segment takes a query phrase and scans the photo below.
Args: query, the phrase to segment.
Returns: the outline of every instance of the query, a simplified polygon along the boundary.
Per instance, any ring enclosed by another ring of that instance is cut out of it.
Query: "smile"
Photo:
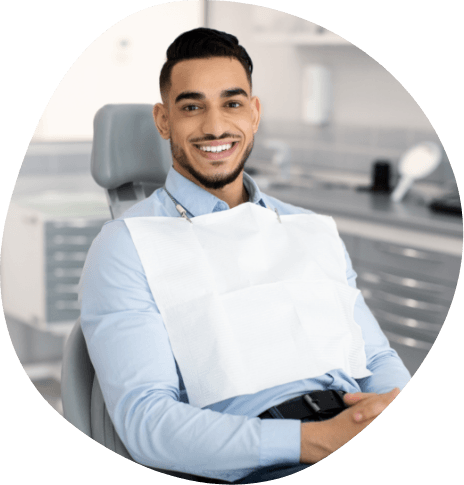
[[[233,147],[232,146],[237,142],[233,142],[233,143],[215,146],[198,146],[199,149],[203,151],[209,152],[218,153],[229,150]]]
[[[226,158],[233,153],[238,146],[239,146],[238,142],[232,142],[221,145],[202,145],[204,146],[196,145],[194,146],[198,149],[202,156],[214,161]]]

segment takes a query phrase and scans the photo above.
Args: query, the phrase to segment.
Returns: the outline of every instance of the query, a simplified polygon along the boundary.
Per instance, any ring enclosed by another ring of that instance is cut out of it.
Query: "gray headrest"
[[[152,114],[153,106],[148,104],[123,104],[119,105],[106,105],[97,112],[94,119],[94,134],[91,159],[91,172],[96,182],[101,186],[107,189],[113,189],[130,182],[142,182],[164,184],[167,174],[172,163],[169,142],[161,138],[155,126]]]

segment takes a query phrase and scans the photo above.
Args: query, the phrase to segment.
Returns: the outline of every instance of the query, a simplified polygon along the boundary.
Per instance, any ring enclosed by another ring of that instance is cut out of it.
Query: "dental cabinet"
[[[412,244],[401,244],[342,234],[342,239],[350,239],[351,253],[354,268],[358,275],[357,284],[363,295],[367,304],[381,326],[391,345],[399,354],[411,374],[415,373],[431,348],[444,322],[453,298],[459,273],[461,258],[456,255],[420,248]]]
[[[32,326],[39,330],[65,334],[79,315],[79,307],[77,299],[77,288],[87,252],[93,240],[99,232],[104,222],[110,219],[107,203],[104,197],[99,197],[94,194],[49,191],[33,198],[26,198],[11,203],[5,226],[2,251],[2,296],[5,315]]]

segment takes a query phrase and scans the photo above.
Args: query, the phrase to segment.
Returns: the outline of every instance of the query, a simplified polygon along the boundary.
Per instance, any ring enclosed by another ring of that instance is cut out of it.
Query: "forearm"
[[[88,338],[88,347],[100,384],[109,414],[119,436],[134,460],[149,467],[173,470],[205,476],[215,476],[214,472],[225,473],[243,468],[253,468],[259,465],[261,437],[260,420],[239,416],[234,416],[197,408],[179,401],[178,375],[163,325],[158,324],[153,317],[144,322],[144,315],[126,314],[122,316],[110,315],[100,319],[97,330]],[[84,329],[90,323],[84,315]]]
[[[301,423],[301,446],[300,463],[313,464],[328,456],[331,452],[330,440],[327,428],[322,422],[313,422],[309,423]]]
[[[368,368],[373,374],[370,376],[357,381],[362,391],[366,393],[372,392],[377,393],[383,393],[388,392],[396,387],[402,390],[411,378],[410,374],[397,354],[392,348],[381,353],[377,354],[375,359],[370,363]]]
[[[227,414],[194,407],[179,401],[178,377],[163,326],[153,321],[144,325],[142,315],[126,314],[121,319],[114,315],[108,316],[99,322],[99,330],[89,337],[89,352],[94,363],[108,411],[117,432],[130,454],[137,462],[154,468],[169,469],[198,475],[222,478],[224,473],[239,474],[244,470],[284,462],[298,463],[299,426],[289,420],[268,420],[264,422],[257,418]],[[84,327],[90,322],[84,317]]]
[[[138,387],[132,386],[126,375],[118,392],[114,387],[110,393],[108,411],[117,432],[134,460],[146,466],[223,479],[237,479],[251,472],[255,468],[278,463],[298,463],[298,454],[299,434],[295,433],[295,428],[290,420],[265,420],[221,413],[205,409],[200,409],[176,400],[174,392],[156,390],[160,385],[146,383]],[[101,379],[102,387],[113,386],[111,378]]]
[[[300,463],[314,464],[328,456],[345,444],[369,424],[371,421],[352,426],[348,429],[340,426],[334,426],[332,420],[322,422],[302,423],[302,435]]]
[[[410,374],[399,357],[395,350],[390,347],[388,340],[383,333],[378,323],[360,295],[355,307],[355,317],[362,327],[367,363],[367,367],[373,375],[357,380],[362,392],[385,393],[390,391],[396,387],[402,390],[410,379]]]
[[[368,394],[358,393],[345,395],[344,400],[349,407],[333,418],[321,422],[305,423],[301,424],[301,450],[300,461],[303,463],[316,463],[338,449],[345,444],[361,431],[389,406],[399,393],[399,389],[396,388],[387,393],[381,394]]]
[[[365,343],[366,361],[366,365],[373,375],[358,380],[358,384],[363,392],[385,393],[390,391],[396,387],[403,389],[410,379],[410,374],[399,357],[395,350],[391,348],[387,339],[381,329],[377,321],[364,301],[362,295],[359,295],[355,305],[354,314],[356,322],[360,325]]]
[[[335,417],[325,421],[319,422],[301,423],[301,449],[300,462],[303,463],[313,464],[328,456],[345,444],[372,422],[373,418],[357,423],[353,418],[355,407],[347,409]]]
[[[134,395],[133,402],[129,399],[121,409],[114,410],[112,419],[121,438],[134,460],[149,467],[173,470],[205,476],[210,476],[259,466],[261,428],[259,419],[228,415],[193,407],[187,404],[178,402],[155,393],[142,400]]]

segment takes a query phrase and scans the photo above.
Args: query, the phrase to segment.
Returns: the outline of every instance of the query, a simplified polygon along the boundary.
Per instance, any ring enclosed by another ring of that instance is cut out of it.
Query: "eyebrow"
[[[248,95],[245,90],[244,90],[241,88],[234,88],[226,90],[225,90],[221,92],[221,98],[226,98],[235,96],[240,95],[244,95],[242,96],[248,97]]]
[[[205,95],[199,92],[183,92],[177,96],[175,100],[175,104],[176,103],[185,99],[201,100],[205,99]]]
[[[199,100],[203,100],[206,98],[204,94],[200,92],[190,91],[186,91],[188,92],[183,92],[176,97],[175,104],[185,99]],[[230,88],[232,89],[223,90],[220,95],[221,98],[227,98],[239,95],[243,96],[248,97],[248,95],[244,89],[240,88]]]

